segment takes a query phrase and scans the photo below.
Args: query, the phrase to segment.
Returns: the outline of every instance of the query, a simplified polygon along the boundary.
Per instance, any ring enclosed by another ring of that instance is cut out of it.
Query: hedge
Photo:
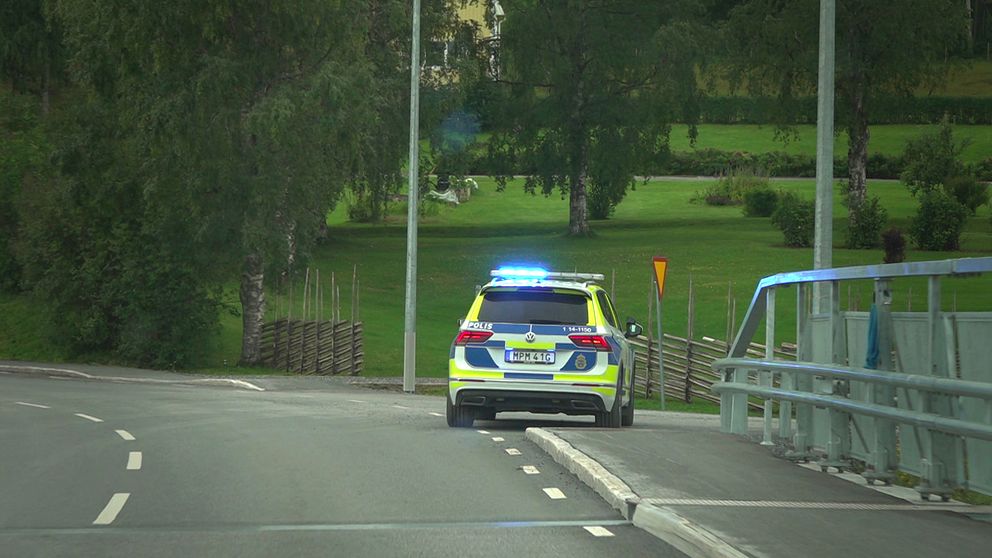
[[[770,177],[816,177],[816,158],[811,155],[801,155],[778,152],[752,153],[744,151],[725,151],[714,149],[698,149],[700,150],[672,152],[666,159],[659,160],[636,173],[640,175],[667,176],[716,176],[724,174],[730,169],[739,168],[755,169]],[[904,167],[902,157],[877,154],[871,154],[867,164],[867,177],[874,179],[898,179]],[[992,156],[977,163],[966,166],[966,172],[973,175],[980,181],[992,182]],[[469,161],[467,173],[473,175],[493,175],[495,166],[481,153],[475,160]],[[848,176],[847,157],[834,160],[834,176],[840,178]],[[512,164],[505,168],[513,170],[505,174],[529,174],[529,170]]]
[[[992,97],[907,97],[892,95],[869,100],[869,124],[932,124],[941,122],[946,114],[952,123],[988,125],[992,123]],[[782,103],[774,97],[704,97],[699,100],[700,122],[714,124],[768,124],[771,115],[783,112]],[[796,124],[815,124],[817,113],[816,97],[805,97],[792,100],[789,120]]]

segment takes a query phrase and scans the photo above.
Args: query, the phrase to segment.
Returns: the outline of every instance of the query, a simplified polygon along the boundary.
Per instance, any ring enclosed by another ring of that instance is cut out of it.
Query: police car
[[[641,334],[643,328],[631,318],[622,325],[606,291],[596,283],[604,280],[601,274],[551,272],[540,268],[504,267],[491,272],[492,280],[481,288],[461,325],[450,349],[446,415],[448,426],[471,427],[475,419],[492,420],[498,412],[519,411],[595,416],[597,426],[616,428],[633,424],[634,394],[634,352],[627,339]]]

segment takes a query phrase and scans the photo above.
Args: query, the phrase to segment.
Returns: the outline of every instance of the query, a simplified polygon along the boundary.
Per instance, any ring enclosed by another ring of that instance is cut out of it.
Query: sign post
[[[654,274],[654,280],[656,300],[656,317],[658,337],[658,346],[660,391],[660,406],[661,410],[665,410],[665,378],[663,358],[663,349],[662,302],[668,263],[668,259],[664,257],[653,257],[652,266]]]

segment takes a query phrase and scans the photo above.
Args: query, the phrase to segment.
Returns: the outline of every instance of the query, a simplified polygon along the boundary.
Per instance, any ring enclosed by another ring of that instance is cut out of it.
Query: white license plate
[[[549,351],[515,350],[510,349],[505,351],[505,362],[509,363],[526,364],[554,364],[555,360],[555,351]]]

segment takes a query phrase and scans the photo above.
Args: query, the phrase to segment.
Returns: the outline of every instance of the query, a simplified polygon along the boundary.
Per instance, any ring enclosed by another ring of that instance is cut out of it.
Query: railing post
[[[805,283],[797,284],[797,312],[796,357],[797,361],[808,361],[812,360],[811,343],[811,316],[809,298],[809,285]],[[792,459],[806,461],[809,457],[810,442],[812,437],[813,417],[813,409],[811,405],[799,403],[796,407],[796,431],[793,441],[794,451],[786,455]],[[813,379],[809,375],[801,374],[793,378],[796,391],[813,392]]]
[[[849,466],[848,458],[850,454],[851,440],[849,413],[830,408],[828,412],[829,420],[829,434],[827,442],[827,458],[820,462],[821,469],[825,470],[829,467],[835,467],[840,471]],[[830,312],[829,316],[830,332],[829,338],[830,350],[830,363],[836,366],[846,366],[846,325],[840,309],[840,292],[839,281],[835,280],[830,282]],[[832,380],[832,395],[846,398],[849,393],[849,382],[844,380]]]
[[[871,469],[861,474],[871,485],[878,479],[888,485],[894,477],[894,472],[898,465],[896,445],[895,425],[892,421],[876,418],[872,420],[874,428],[874,446],[871,450]],[[877,370],[891,371],[894,369],[892,358],[892,330],[891,307],[892,301],[891,284],[888,279],[876,279],[874,285],[874,301],[877,321],[876,326],[878,354]],[[868,386],[870,402],[891,407],[896,407],[895,391],[891,386],[873,383]]]
[[[765,356],[766,360],[774,360],[775,316],[775,288],[768,288],[766,292],[766,305]],[[766,399],[764,403],[763,428],[763,437],[761,445],[773,445],[772,435],[773,413],[773,403],[772,399]],[[770,370],[759,371],[759,384],[763,387],[771,388],[773,375]]]
[[[931,494],[939,495],[946,502],[956,484],[955,479],[959,465],[957,457],[960,451],[960,438],[935,431],[925,430],[921,464],[921,481],[917,489],[925,500]],[[941,308],[940,276],[929,276],[928,281],[928,346],[927,357],[928,375],[936,377],[949,377],[953,363],[949,361],[947,353],[947,343],[952,340],[947,339],[944,330]],[[923,397],[923,412],[928,412],[943,416],[954,416],[953,404],[949,396],[929,393]]]

